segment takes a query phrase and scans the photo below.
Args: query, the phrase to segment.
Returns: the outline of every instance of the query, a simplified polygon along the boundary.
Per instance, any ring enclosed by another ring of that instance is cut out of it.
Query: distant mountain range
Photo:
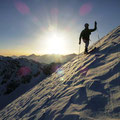
[[[28,56],[22,56],[16,57],[18,56],[12,56],[12,58],[25,58],[31,60],[29,59],[42,63],[49,64],[54,62],[55,63],[66,63],[67,62],[76,56],[76,54],[62,55],[53,54],[49,55],[48,54],[44,55],[40,55],[42,56],[38,55],[32,54]]]

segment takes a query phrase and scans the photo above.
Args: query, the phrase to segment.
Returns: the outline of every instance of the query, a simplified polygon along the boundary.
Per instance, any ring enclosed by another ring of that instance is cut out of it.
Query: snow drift
[[[92,46],[96,46],[97,48],[95,51],[88,55],[81,54],[70,61],[66,64],[61,67],[54,73],[49,77],[37,85],[32,89],[11,103],[6,107],[0,111],[0,118],[6,120],[13,120],[11,119],[20,120],[112,120],[116,120],[120,119],[120,26],[111,32],[96,43]]]

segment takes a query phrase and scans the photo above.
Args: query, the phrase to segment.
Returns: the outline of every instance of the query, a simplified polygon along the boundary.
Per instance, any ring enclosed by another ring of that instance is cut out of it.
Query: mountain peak
[[[33,57],[38,56],[34,54],[30,54],[32,55],[29,55],[29,57]]]

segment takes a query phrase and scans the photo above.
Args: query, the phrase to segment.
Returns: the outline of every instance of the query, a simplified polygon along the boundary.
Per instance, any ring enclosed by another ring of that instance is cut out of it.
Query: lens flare
[[[64,81],[64,76],[63,78],[64,74],[64,71],[62,69],[58,69],[57,72],[58,75],[60,79],[60,81]]]
[[[15,4],[16,9],[22,14],[26,14],[30,13],[30,9],[29,8],[25,3],[18,1],[16,1]]]
[[[32,70],[28,67],[21,67],[18,72],[18,75],[22,77],[23,76],[29,75],[31,71]]]
[[[82,5],[80,9],[80,14],[81,16],[85,16],[87,14],[91,12],[92,8],[92,4],[90,3],[85,3],[87,4]]]
[[[51,13],[53,16],[57,16],[59,12],[57,8],[53,8],[51,9]]]

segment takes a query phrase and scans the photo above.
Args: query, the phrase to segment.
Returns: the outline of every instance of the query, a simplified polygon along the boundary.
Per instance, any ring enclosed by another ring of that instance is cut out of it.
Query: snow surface
[[[54,73],[49,77],[40,83],[23,95],[11,103],[2,110],[0,112],[0,118],[3,120],[120,120],[120,26],[111,32],[96,43],[92,47],[96,46],[98,48],[91,54],[87,55],[81,54],[70,61],[61,67]]]
[[[23,59],[13,59],[9,57],[5,57],[1,56],[0,59],[0,111],[3,108],[18,97],[20,96],[27,91],[36,85],[46,77],[46,76],[43,71],[43,65],[37,62],[31,60]]]

